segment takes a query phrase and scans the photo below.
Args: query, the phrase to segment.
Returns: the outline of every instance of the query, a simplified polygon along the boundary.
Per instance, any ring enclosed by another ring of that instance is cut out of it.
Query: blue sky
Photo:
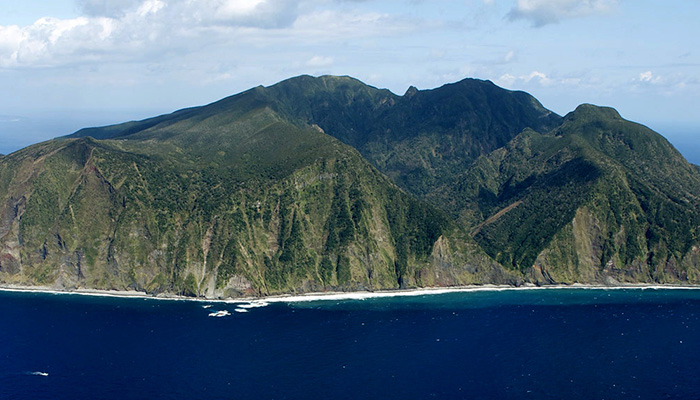
[[[0,0],[0,154],[36,141],[66,133],[86,125],[103,124],[147,117],[185,107],[208,103],[259,84],[268,85],[297,74],[330,74],[355,76],[366,83],[402,94],[411,84],[425,90],[468,77],[488,79],[508,89],[528,91],[547,107],[563,115],[584,102],[616,107],[625,118],[644,123],[670,137],[682,133],[691,148],[700,132],[700,26],[700,2],[693,0],[491,0],[135,0]]]

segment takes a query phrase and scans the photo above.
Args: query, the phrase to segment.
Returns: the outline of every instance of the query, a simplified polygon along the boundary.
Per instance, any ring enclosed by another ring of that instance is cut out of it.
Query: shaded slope
[[[612,109],[583,105],[565,117],[563,124],[549,135],[526,130],[505,147],[479,159],[459,180],[459,198],[462,224],[477,226],[471,233],[488,253],[502,263],[524,271],[531,270],[534,279],[546,282],[580,282],[600,280],[607,276],[629,281],[698,281],[697,247],[700,222],[700,175],[664,138],[645,127],[624,120]]]
[[[560,123],[561,118],[545,108],[529,94],[505,90],[488,81],[468,79],[431,90],[409,89],[404,96],[396,96],[385,90],[378,90],[348,77],[298,77],[267,88],[265,92],[284,115],[295,121],[319,126],[325,132],[358,149],[363,156],[401,187],[446,209],[453,195],[449,190],[445,193],[436,193],[435,188],[466,169],[476,157],[503,146],[525,128],[546,132]]]

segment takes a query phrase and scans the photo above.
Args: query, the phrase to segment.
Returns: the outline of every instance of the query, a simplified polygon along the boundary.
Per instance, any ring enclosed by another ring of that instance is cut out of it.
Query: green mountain
[[[313,127],[293,125],[257,97],[258,88],[221,102],[138,123],[85,131],[103,139],[87,137],[58,139],[25,148],[4,158],[0,164],[0,279],[10,283],[114,289],[129,289],[205,296],[260,295],[301,291],[376,289],[498,281],[516,283],[518,278],[489,259],[470,237],[456,229],[442,212],[404,193],[370,165],[355,150]]]
[[[480,158],[457,180],[464,220],[472,221],[472,235],[487,253],[504,265],[525,272],[539,282],[567,282],[600,281],[609,278],[630,282],[698,282],[698,248],[700,221],[700,175],[664,138],[643,126],[623,120],[614,109],[583,105],[565,117],[561,126],[544,135],[527,129],[506,146]]]
[[[659,135],[640,125],[623,120],[613,109],[583,105],[563,118],[547,110],[529,94],[504,90],[487,81],[468,79],[432,90],[409,89],[402,97],[350,78],[300,76],[269,87],[257,87],[205,106],[185,109],[168,115],[106,127],[83,129],[70,136],[34,145],[0,158],[0,281],[19,284],[139,290],[216,297],[330,290],[353,290],[481,283],[664,282],[699,283],[700,172]]]

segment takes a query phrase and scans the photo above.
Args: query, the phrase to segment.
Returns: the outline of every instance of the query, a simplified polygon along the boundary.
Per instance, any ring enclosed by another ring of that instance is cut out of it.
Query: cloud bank
[[[225,44],[235,47],[237,41],[288,40],[295,35],[322,41],[346,34],[369,35],[380,29],[391,29],[384,15],[376,14],[341,13],[328,10],[315,11],[313,4],[324,4],[322,0],[109,0],[79,0],[78,5],[82,15],[73,19],[42,18],[27,26],[0,26],[0,68],[38,68],[77,65],[93,62],[106,62],[154,59],[160,54],[186,53],[209,46]]]

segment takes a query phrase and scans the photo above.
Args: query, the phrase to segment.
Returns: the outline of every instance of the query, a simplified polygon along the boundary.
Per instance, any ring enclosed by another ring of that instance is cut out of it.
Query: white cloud
[[[7,60],[8,63],[16,61],[17,55],[17,50],[24,39],[25,35],[21,29],[17,26],[0,26],[0,55]],[[4,64],[0,61],[0,67]]]
[[[229,14],[236,15],[249,15],[255,12],[256,8],[257,8],[266,2],[263,0],[229,0],[223,2],[219,9],[219,11]]]
[[[230,25],[251,27],[270,28],[280,28],[289,26],[295,21],[298,16],[298,10],[299,0],[216,0],[207,2],[208,6],[209,18],[219,22],[225,22]],[[214,11],[213,15],[210,11]]]
[[[511,87],[515,84],[518,79],[518,78],[510,74],[506,73],[499,78],[495,80],[495,83],[499,85],[500,86],[507,87]]]
[[[512,50],[511,50],[505,55],[504,60],[507,63],[512,62],[515,56],[515,52]]]
[[[547,77],[547,75],[538,71],[534,71],[522,79],[527,83],[534,80],[538,82],[542,85],[548,85],[552,83],[551,79]]]
[[[254,46],[277,46],[281,43],[303,43],[310,44],[396,34],[418,28],[402,20],[389,18],[386,14],[356,10],[332,10],[324,7],[326,0],[108,0],[80,0],[79,5],[83,15],[73,19],[42,18],[27,26],[0,26],[0,68],[75,66],[96,62],[161,62],[160,56],[169,55],[173,57],[214,47],[232,49]],[[308,61],[317,66],[331,64],[332,60],[320,58]]]
[[[509,19],[513,20],[522,19],[531,21],[533,26],[540,27],[549,24],[556,23],[564,19],[582,17],[594,14],[604,13],[610,11],[620,0],[516,0],[516,4],[508,14]]]
[[[387,19],[386,15],[378,13],[341,12],[330,10],[323,10],[317,12],[301,15],[294,23],[295,28],[317,35],[319,39],[334,37],[343,37],[349,34],[363,36],[370,35],[378,30],[370,27],[381,27],[382,30],[390,30],[398,25]]]
[[[632,85],[627,85],[624,89],[628,92],[637,95],[641,93],[651,94],[655,96],[663,96],[667,98],[676,98],[680,96],[696,96],[700,95],[700,80],[695,73],[673,72],[668,70],[661,74],[651,70],[647,70],[640,73],[631,80]]]
[[[165,2],[158,0],[146,0],[139,6],[136,12],[138,16],[143,17],[147,17],[147,16],[156,14],[160,11],[165,7]]]
[[[511,88],[525,86],[530,86],[551,87],[556,85],[561,86],[577,87],[581,86],[582,82],[581,78],[559,77],[551,77],[544,73],[536,70],[529,73],[521,75],[513,75],[509,73],[505,73],[495,80],[495,83],[504,87]]]
[[[70,19],[58,19],[45,17],[38,20],[33,24],[25,28],[13,27],[0,27],[0,66],[5,67],[27,66],[34,67],[41,67],[61,65],[76,57],[75,61],[89,59],[96,51],[100,51],[113,42],[116,22],[112,19],[99,17],[93,18],[82,17]]]
[[[0,67],[41,67],[79,64],[91,60],[111,61],[115,59],[142,58],[151,53],[160,53],[179,48],[186,49],[185,45],[198,38],[202,44],[229,36],[233,30],[246,28],[263,29],[278,29],[290,26],[298,17],[298,0],[174,0],[166,2],[162,0],[111,0],[105,1],[83,0],[78,4],[84,15],[72,19],[42,18],[25,27],[11,26],[0,26]]]
[[[96,17],[101,17],[118,18],[124,15],[128,10],[136,8],[140,4],[140,0],[79,0],[77,1],[79,9],[87,16]]]
[[[661,77],[657,76],[656,77],[652,71],[646,71],[641,73],[640,73],[637,80],[639,82],[652,84],[657,83],[661,81]]]
[[[332,65],[334,60],[330,57],[318,56],[314,56],[306,62],[306,65],[312,67],[323,67]]]

